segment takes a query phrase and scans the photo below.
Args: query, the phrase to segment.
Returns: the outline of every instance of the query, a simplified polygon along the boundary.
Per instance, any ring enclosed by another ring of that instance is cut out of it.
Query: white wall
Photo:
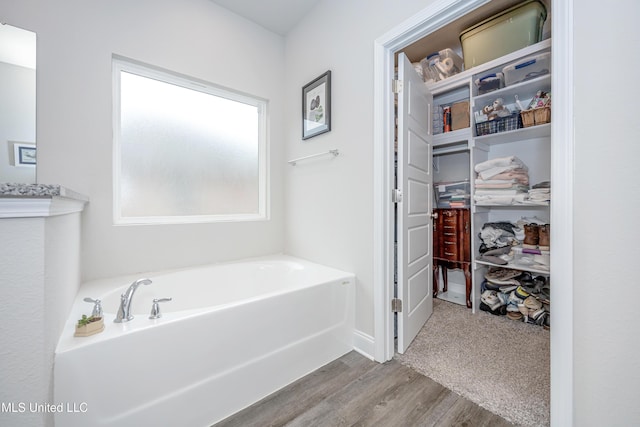
[[[287,36],[284,51],[280,38],[219,9],[207,0],[78,1],[0,0],[2,21],[38,32],[38,129],[40,181],[59,183],[91,196],[83,233],[85,277],[89,278],[155,268],[191,264],[275,251],[282,247],[283,221],[281,186],[285,177],[286,218],[285,247],[289,253],[357,273],[357,329],[373,336],[372,239],[373,40],[428,5],[430,1],[324,0]],[[640,157],[639,126],[634,100],[640,95],[637,77],[640,7],[634,0],[615,0],[605,6],[597,0],[575,0],[575,102],[574,285],[574,392],[575,425],[640,425],[640,411],[635,398],[640,380],[640,334],[636,333],[635,266],[640,258],[639,246],[637,162]],[[272,100],[272,221],[268,223],[146,227],[111,227],[111,188],[110,59],[113,52],[268,98]],[[304,142],[300,140],[300,87],[328,69],[333,70],[333,131]],[[335,148],[342,150],[337,159],[287,166],[284,160]]]
[[[468,151],[434,156],[434,170],[433,179],[434,183],[443,182],[452,182],[466,180],[470,180],[470,155]]]
[[[36,75],[35,70],[11,64],[0,62],[0,182],[36,183],[35,166],[14,166],[14,159],[13,142],[23,142],[35,144],[36,109],[35,105]]]
[[[356,328],[365,335],[373,336],[373,149],[373,58],[374,40],[431,3],[423,0],[387,1],[383,0],[323,0],[286,37],[286,106],[285,121],[287,133],[286,155],[289,159],[338,148],[341,154],[333,160],[308,161],[285,169],[286,227],[286,251],[291,254],[353,272],[357,275]],[[307,140],[301,141],[301,87],[329,69],[332,71],[332,131]]]
[[[44,248],[45,223],[43,218],[27,219],[0,219],[0,233],[2,240],[0,247],[0,287],[4,298],[0,306],[0,333],[3,338],[3,344],[0,349],[0,377],[2,381],[0,388],[0,402],[14,404],[46,401],[48,387],[44,370],[44,309],[43,284],[45,275]],[[33,426],[43,425],[44,415],[27,412],[21,413],[0,412],[0,425]]]
[[[640,228],[636,220],[640,203],[637,170],[640,157],[639,124],[635,102],[640,96],[637,74],[640,58],[636,54],[640,31],[636,21],[640,15],[640,5],[632,0],[617,0],[606,7],[596,0],[573,1],[575,11],[575,113],[574,276],[574,425],[640,425],[640,410],[635,398],[640,380],[640,336],[636,329],[636,273],[634,267],[640,258]],[[428,2],[377,2],[324,0],[287,38],[287,156],[291,158],[338,147],[342,154],[336,159],[287,169],[285,184],[287,226],[286,231],[286,249],[293,254],[353,271],[358,275],[357,329],[373,335],[372,270],[372,90],[373,40],[415,12],[427,6]],[[333,71],[333,131],[305,142],[300,141],[300,87],[327,69]]]
[[[3,302],[0,306],[0,336],[4,337],[0,351],[0,403],[13,405],[17,412],[5,411],[0,412],[0,425],[27,426],[53,425],[53,414],[40,411],[31,411],[29,404],[52,402],[54,350],[80,283],[80,212],[50,217],[0,219],[0,233],[2,240],[0,247],[0,288],[3,294]],[[19,404],[25,405],[21,413]]]
[[[49,401],[53,401],[53,376],[54,354],[59,338],[67,320],[73,302],[81,283],[81,212],[49,217],[45,219],[44,256],[45,274],[43,291],[44,305],[43,318],[44,336],[43,359],[44,365],[43,381],[46,386],[45,391]],[[53,414],[46,414],[47,425],[52,425]],[[93,306],[87,304],[88,310]]]
[[[574,330],[575,426],[621,426],[640,425],[640,408],[638,401],[640,378],[640,336],[638,332],[636,295],[638,291],[637,268],[640,258],[640,226],[637,219],[640,211],[640,180],[638,174],[640,158],[640,123],[636,106],[640,93],[637,71],[640,67],[640,57],[636,54],[640,45],[640,4],[633,0],[615,0],[606,4],[596,0],[574,1],[575,85],[575,144],[574,243],[575,253],[574,276]]]
[[[90,197],[90,202],[83,216],[83,280],[153,270],[179,267],[283,251],[282,167],[283,137],[282,116],[284,84],[284,39],[219,7],[209,0],[115,0],[50,2],[45,0],[1,1],[2,21],[37,32],[37,91],[38,182],[60,184]],[[111,60],[113,53],[268,99],[270,112],[271,176],[271,220],[258,222],[148,226],[112,226],[112,85]]]

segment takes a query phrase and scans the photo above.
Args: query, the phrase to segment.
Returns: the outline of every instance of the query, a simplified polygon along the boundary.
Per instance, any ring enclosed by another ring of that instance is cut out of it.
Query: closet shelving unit
[[[474,259],[479,255],[480,240],[478,235],[484,223],[499,221],[516,221],[524,217],[536,217],[549,223],[549,207],[546,203],[542,204],[497,205],[477,204],[473,200],[475,174],[474,165],[492,158],[515,155],[529,167],[530,185],[543,181],[548,181],[550,177],[550,145],[551,123],[480,136],[475,135],[474,113],[497,98],[503,98],[508,105],[514,104],[516,94],[525,107],[538,90],[551,92],[551,75],[548,74],[484,94],[478,94],[473,80],[497,71],[524,58],[545,52],[549,52],[551,48],[551,40],[547,39],[540,42],[445,79],[428,85],[434,97],[434,105],[446,105],[456,101],[466,99],[470,101],[470,128],[433,135],[433,156],[467,151],[469,155],[468,177],[471,184],[471,216],[472,292],[471,299],[474,312],[478,310],[480,299],[480,287],[488,267],[494,266],[514,269],[549,276],[550,272],[530,266],[512,263],[502,266]],[[548,250],[542,253],[548,255]]]

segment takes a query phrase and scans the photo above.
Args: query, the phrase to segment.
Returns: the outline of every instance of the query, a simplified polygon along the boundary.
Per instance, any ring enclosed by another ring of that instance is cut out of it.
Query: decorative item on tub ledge
[[[76,325],[74,336],[79,337],[84,337],[96,334],[102,332],[105,328],[104,324],[103,317],[98,317],[82,315],[82,318],[78,320],[78,322]]]
[[[302,139],[308,139],[322,133],[329,132],[331,128],[331,71],[329,70],[306,85],[302,89]]]

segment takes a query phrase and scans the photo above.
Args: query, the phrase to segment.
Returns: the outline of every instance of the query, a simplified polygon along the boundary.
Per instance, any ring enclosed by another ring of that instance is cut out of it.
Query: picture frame
[[[13,147],[14,153],[14,162],[15,166],[19,166],[32,167],[36,165],[36,145],[28,143],[14,143]]]
[[[302,89],[302,139],[305,140],[326,132],[331,131],[331,72],[330,69],[306,85]]]

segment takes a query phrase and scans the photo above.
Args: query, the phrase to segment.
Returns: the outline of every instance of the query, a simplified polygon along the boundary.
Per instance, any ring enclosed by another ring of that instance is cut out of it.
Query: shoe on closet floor
[[[507,317],[512,320],[522,320],[523,316],[521,312],[517,311],[513,312],[514,311],[510,311],[508,312],[507,313]]]
[[[544,303],[549,303],[550,301],[550,288],[548,283],[544,285],[543,286],[539,295],[538,296],[540,300]]]
[[[522,286],[518,286],[518,288],[514,291],[517,297],[523,300],[530,296],[530,295]]]
[[[530,294],[534,294],[538,296],[541,292],[543,288],[546,284],[546,279],[542,276],[537,276],[532,279],[532,281],[529,285],[531,290],[529,292],[529,288],[525,287],[525,288]]]
[[[507,308],[506,308],[508,312],[520,312],[519,307],[521,304],[524,308],[524,303],[523,299],[518,298],[516,295],[515,291],[512,291],[509,295],[508,299]]]
[[[550,330],[550,312],[547,312],[547,314],[545,317],[543,324],[544,329],[549,330]]]
[[[534,310],[538,310],[542,308],[542,303],[532,296],[530,296],[525,299],[524,304],[526,308]]]
[[[507,313],[506,308],[506,306],[500,306],[494,310],[491,309],[488,305],[481,301],[479,307],[481,311],[484,311],[489,313],[493,315],[504,315]]]
[[[520,285],[516,278],[522,273],[519,271],[506,268],[495,267],[489,269],[485,275],[485,277],[487,280],[495,285]]]
[[[502,305],[502,304],[496,292],[497,291],[490,290],[486,290],[488,291],[483,292],[481,296],[481,301],[487,305],[492,311],[495,310]]]
[[[500,292],[507,294],[508,294],[517,289],[518,285],[512,284],[508,285],[500,285],[499,288]]]
[[[517,305],[519,312],[526,316],[527,315],[529,314],[529,310],[528,309],[525,305],[524,303]]]
[[[503,292],[498,292],[497,295],[498,299],[500,300],[501,304],[502,305],[506,306],[508,303],[509,293]]]
[[[540,309],[532,314],[531,316],[534,320],[537,325],[539,326],[543,326],[546,318],[547,314],[544,310],[545,309]]]

